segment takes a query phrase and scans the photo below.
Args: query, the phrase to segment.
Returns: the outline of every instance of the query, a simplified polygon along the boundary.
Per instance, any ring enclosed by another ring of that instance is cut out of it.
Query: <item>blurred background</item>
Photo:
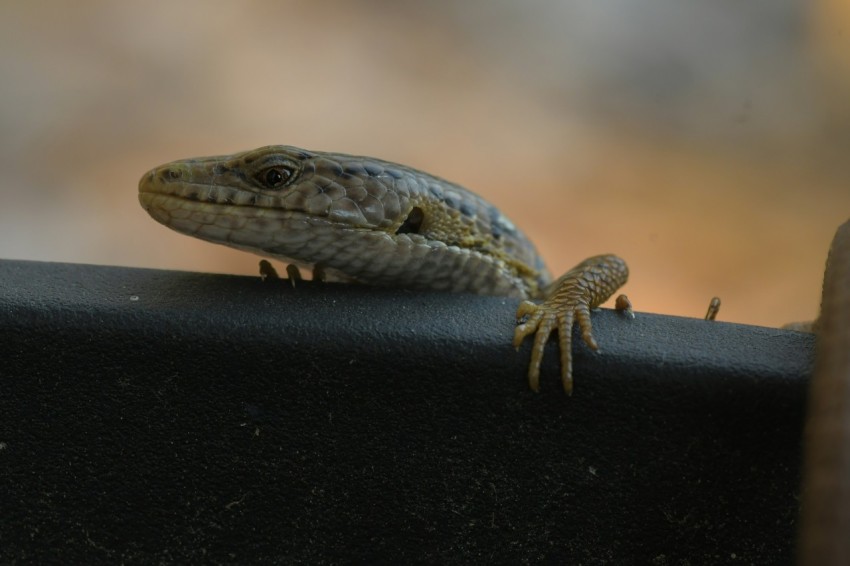
[[[632,275],[626,291],[639,311],[702,317],[712,295],[723,298],[720,320],[772,326],[816,316],[827,248],[837,225],[850,217],[850,3],[845,0],[705,0],[684,3],[679,0],[537,0],[253,1],[179,0],[46,2],[5,0],[0,9],[0,258],[90,263],[249,274],[257,274],[257,257],[181,236],[152,221],[137,203],[137,180],[148,168],[177,158],[234,152],[272,143],[373,156],[417,167],[460,183],[494,202],[531,236],[556,276],[587,256],[611,251],[628,259]]]

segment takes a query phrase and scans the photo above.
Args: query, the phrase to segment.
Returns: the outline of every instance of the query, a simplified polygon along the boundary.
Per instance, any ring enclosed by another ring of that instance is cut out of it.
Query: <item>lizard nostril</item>
[[[159,177],[165,181],[181,179],[182,173],[179,169],[171,168],[164,168],[159,171]]]

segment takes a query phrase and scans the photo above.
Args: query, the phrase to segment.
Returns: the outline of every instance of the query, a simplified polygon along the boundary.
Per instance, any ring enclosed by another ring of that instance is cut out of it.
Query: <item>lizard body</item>
[[[520,305],[513,344],[518,348],[526,336],[535,335],[529,372],[529,385],[537,391],[544,345],[551,332],[559,330],[562,378],[565,391],[572,392],[570,331],[577,320],[588,345],[597,350],[591,331],[589,313],[628,280],[627,264],[613,254],[591,257],[554,282],[531,241],[492,204],[463,187],[422,171],[374,158],[310,151],[288,146],[269,146],[233,155],[180,160],[147,171],[139,183],[139,201],[153,218],[178,232],[296,264],[318,267],[334,279],[411,288],[526,298]],[[539,305],[526,299],[543,300]]]

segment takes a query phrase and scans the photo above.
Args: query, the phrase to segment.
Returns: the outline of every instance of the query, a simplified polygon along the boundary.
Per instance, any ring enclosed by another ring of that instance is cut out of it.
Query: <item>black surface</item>
[[[528,391],[525,378],[529,344],[517,354],[510,345],[516,300],[330,285],[263,283],[259,278],[0,260],[0,562],[360,562],[523,562],[641,564],[789,563],[793,555],[805,387],[812,362],[813,336],[788,331],[642,314],[632,321],[606,310],[594,313],[595,333],[603,353],[593,354],[576,340],[575,393],[570,399],[559,390],[555,342],[549,344],[540,395]]]

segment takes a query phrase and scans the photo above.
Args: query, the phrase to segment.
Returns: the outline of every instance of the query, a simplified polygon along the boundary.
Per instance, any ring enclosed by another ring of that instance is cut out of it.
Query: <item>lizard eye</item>
[[[272,189],[276,189],[285,185],[292,175],[292,170],[288,168],[279,166],[277,167],[273,167],[260,172],[257,176],[258,181],[267,188]]]

